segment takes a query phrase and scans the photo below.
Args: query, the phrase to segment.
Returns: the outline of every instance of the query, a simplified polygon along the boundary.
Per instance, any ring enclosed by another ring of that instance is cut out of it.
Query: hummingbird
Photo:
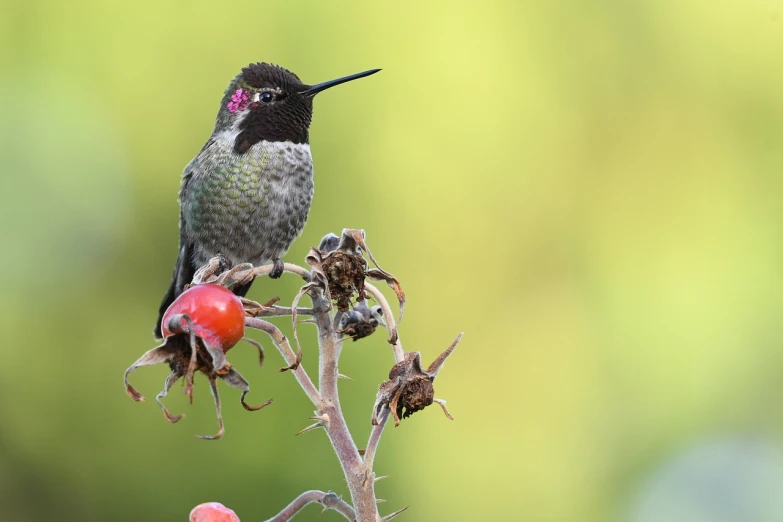
[[[279,278],[283,271],[282,257],[304,228],[313,196],[313,165],[309,142],[309,129],[312,117],[314,96],[329,88],[377,73],[381,69],[373,69],[313,85],[304,85],[297,75],[282,67],[265,62],[247,65],[229,84],[222,98],[213,132],[199,153],[184,169],[179,193],[180,215],[179,252],[170,286],[161,304],[154,335],[161,338],[161,320],[168,307],[184,290],[198,268],[219,255],[232,264],[249,263],[256,265],[271,262],[275,265],[270,277]],[[238,296],[245,296],[250,287],[249,283],[233,290]]]

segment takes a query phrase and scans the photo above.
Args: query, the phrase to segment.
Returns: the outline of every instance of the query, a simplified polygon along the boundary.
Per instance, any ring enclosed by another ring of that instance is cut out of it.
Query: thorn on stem
[[[316,415],[308,418],[311,420],[315,420],[320,422],[327,428],[329,427],[330,419],[328,414],[324,414],[320,415]]]
[[[305,428],[294,434],[294,436],[297,436],[312,430],[323,427],[323,423],[319,421]]]
[[[408,509],[409,506],[407,506],[386,516],[381,518],[379,522],[387,522],[391,520],[403,512]]]

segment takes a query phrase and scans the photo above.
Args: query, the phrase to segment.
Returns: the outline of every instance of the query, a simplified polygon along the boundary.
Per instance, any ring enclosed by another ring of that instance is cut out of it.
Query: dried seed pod
[[[338,325],[338,332],[351,338],[355,341],[373,334],[379,324],[384,324],[383,317],[383,311],[381,307],[377,305],[371,308],[367,306],[366,301],[361,301],[351,310],[341,315]]]
[[[432,364],[426,370],[422,369],[420,352],[406,352],[403,360],[390,369],[389,380],[380,385],[374,408],[372,423],[377,425],[385,408],[389,408],[397,426],[402,418],[406,418],[415,413],[436,402],[442,407],[447,417],[452,419],[443,401],[435,398],[433,384],[434,380],[445,361],[456,347],[462,337],[461,333],[447,350],[440,354]]]
[[[321,287],[340,312],[348,312],[353,301],[360,302],[367,298],[365,291],[365,279],[368,277],[374,280],[386,281],[394,290],[400,302],[400,319],[404,307],[405,297],[399,282],[390,274],[381,269],[366,244],[364,231],[356,229],[344,229],[340,238],[331,232],[322,238],[318,249],[312,248],[306,257],[306,263],[312,267],[313,275],[311,283]],[[376,268],[368,269],[368,264],[364,256],[365,252]]]

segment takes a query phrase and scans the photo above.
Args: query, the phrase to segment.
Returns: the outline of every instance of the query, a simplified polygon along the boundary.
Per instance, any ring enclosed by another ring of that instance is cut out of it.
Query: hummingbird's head
[[[281,67],[265,63],[255,63],[243,68],[241,73],[231,82],[224,95],[216,123],[216,132],[234,129],[238,132],[234,140],[234,150],[242,154],[258,141],[305,143],[309,141],[309,127],[312,119],[313,101],[315,94],[333,86],[373,74],[381,69],[371,70],[312,86],[304,84],[295,74]]]

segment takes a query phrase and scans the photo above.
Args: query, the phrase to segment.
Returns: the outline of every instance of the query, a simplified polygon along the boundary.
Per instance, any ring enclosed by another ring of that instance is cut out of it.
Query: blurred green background
[[[0,381],[0,502],[3,521],[180,521],[199,502],[219,501],[235,509],[244,522],[265,519],[306,488],[348,491],[323,433],[296,436],[313,410],[290,376],[273,371],[283,362],[266,339],[268,365],[260,370],[249,345],[230,352],[231,360],[251,382],[254,402],[275,396],[275,405],[253,415],[240,408],[235,390],[223,389],[227,436],[216,443],[195,440],[192,435],[215,432],[213,409],[205,379],[197,379],[194,407],[178,392],[170,395],[169,408],[189,414],[179,425],[166,424],[154,402],[135,404],[122,391],[123,369],[154,344],[151,329],[176,256],[179,174],[209,136],[223,91],[231,78],[251,61],[279,62],[310,84],[377,66],[384,72],[318,96],[310,140],[316,166],[316,195],[306,230],[285,259],[298,263],[326,232],[362,227],[380,264],[400,278],[410,299],[400,333],[405,347],[431,361],[462,330],[467,335],[436,381],[436,395],[448,400],[455,422],[431,408],[385,433],[376,464],[384,513],[411,505],[401,520],[606,521],[783,521],[778,492],[783,488],[783,323],[783,5],[778,0],[676,1],[346,3],[342,2],[48,2],[0,0],[0,324],[3,366]],[[393,362],[383,334],[345,347],[341,371],[356,380],[340,382],[344,406],[360,447],[365,445],[374,395]],[[299,281],[291,277],[256,284],[250,297],[292,299]],[[150,398],[160,389],[168,369],[157,367],[136,372],[133,383]],[[313,329],[302,326],[306,369],[316,369]],[[311,506],[299,518],[314,521],[320,509]],[[342,520],[333,511],[319,520]]]

